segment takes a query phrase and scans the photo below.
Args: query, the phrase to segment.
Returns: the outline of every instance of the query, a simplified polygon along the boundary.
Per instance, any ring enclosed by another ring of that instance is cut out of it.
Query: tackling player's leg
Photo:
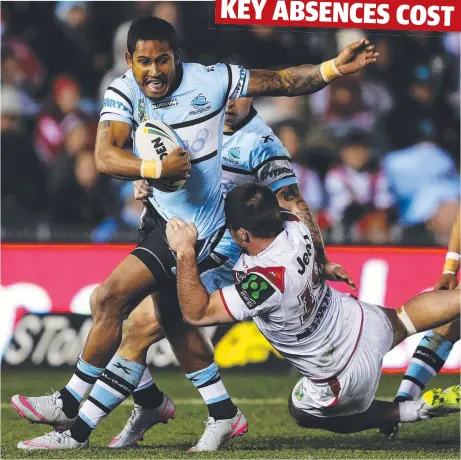
[[[389,325],[384,325],[382,316],[380,321],[365,318],[364,329],[377,333],[366,336],[363,332],[358,344],[356,356],[350,363],[342,376],[334,377],[324,384],[336,389],[338,398],[334,405],[324,406],[318,404],[319,399],[315,395],[318,389],[318,396],[324,390],[304,377],[290,395],[289,410],[296,423],[307,428],[318,428],[340,433],[351,433],[373,428],[381,428],[398,422],[414,422],[459,411],[459,386],[448,388],[446,392],[438,391],[427,392],[422,398],[416,401],[390,402],[373,400],[375,389],[367,394],[365,389],[361,387],[363,381],[378,382],[383,356],[388,351],[389,343],[392,339],[392,348],[410,335],[448,323],[459,318],[461,304],[458,291],[435,291],[421,294],[412,298],[398,311],[363,304],[364,312],[374,312],[378,308],[389,320]],[[379,350],[381,344],[373,342],[373,336],[380,337],[378,341],[387,340],[386,349]],[[383,327],[390,327],[391,336],[381,333]],[[376,360],[376,354],[381,354],[380,358]],[[344,391],[338,392],[342,385]]]

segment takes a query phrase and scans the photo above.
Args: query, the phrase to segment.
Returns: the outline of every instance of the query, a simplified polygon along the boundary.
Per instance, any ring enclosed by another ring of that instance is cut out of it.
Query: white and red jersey
[[[351,308],[341,308],[341,297],[346,296],[330,288],[320,277],[320,267],[315,260],[315,253],[310,230],[291,213],[283,213],[286,218],[283,231],[274,239],[270,246],[256,256],[242,254],[233,270],[236,283],[220,290],[221,297],[229,313],[237,322],[252,318],[261,332],[272,345],[305,376],[312,379],[327,379],[339,373],[346,365],[353,353],[359,337],[363,320],[363,310],[357,301]]]

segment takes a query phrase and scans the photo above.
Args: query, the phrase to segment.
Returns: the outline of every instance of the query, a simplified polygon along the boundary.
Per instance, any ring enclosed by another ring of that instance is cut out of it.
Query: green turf
[[[286,401],[290,390],[299,377],[289,372],[280,374],[222,372],[227,387],[232,396],[240,400],[239,405],[249,419],[250,431],[245,437],[232,441],[228,447],[217,453],[201,454],[192,454],[194,458],[310,458],[314,459],[375,458],[395,459],[426,458],[459,458],[459,418],[455,416],[408,425],[403,428],[399,440],[392,442],[388,441],[374,431],[350,435],[337,435],[315,430],[304,430],[296,426],[288,416]],[[190,458],[186,451],[198,438],[202,432],[206,411],[192,385],[179,372],[159,372],[155,380],[177,403],[177,418],[166,425],[157,426],[146,434],[142,447],[130,449],[113,450],[106,447],[114,435],[119,432],[130,414],[131,403],[120,407],[104,421],[91,437],[92,449],[79,451],[21,451],[16,449],[17,442],[43,434],[50,430],[42,425],[30,425],[18,416],[8,403],[12,394],[40,395],[52,388],[59,389],[68,381],[69,373],[56,372],[40,373],[32,372],[2,371],[2,458],[49,458],[64,459],[87,458],[95,459],[122,458]],[[377,395],[388,398],[393,396],[401,376],[385,376]],[[432,386],[446,387],[459,382],[458,375],[437,377]]]

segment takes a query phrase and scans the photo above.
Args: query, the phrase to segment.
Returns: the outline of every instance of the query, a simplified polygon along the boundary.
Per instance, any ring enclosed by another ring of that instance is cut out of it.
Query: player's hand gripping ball
[[[154,160],[163,162],[168,155],[175,154],[174,150],[183,150],[187,156],[187,161],[189,160],[187,151],[183,142],[174,130],[164,123],[158,120],[147,120],[140,124],[135,133],[135,152],[142,160]],[[186,178],[176,179],[164,177],[158,179],[150,179],[149,182],[154,188],[163,192],[173,192],[182,188],[185,182]]]

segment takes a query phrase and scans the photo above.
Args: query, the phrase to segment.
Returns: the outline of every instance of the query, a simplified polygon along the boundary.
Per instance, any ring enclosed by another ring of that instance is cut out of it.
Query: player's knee
[[[93,320],[96,322],[103,318],[106,319],[112,316],[116,316],[118,317],[123,315],[123,304],[122,302],[123,298],[119,290],[105,283],[103,283],[96,288],[93,292],[90,299],[90,304]]]

